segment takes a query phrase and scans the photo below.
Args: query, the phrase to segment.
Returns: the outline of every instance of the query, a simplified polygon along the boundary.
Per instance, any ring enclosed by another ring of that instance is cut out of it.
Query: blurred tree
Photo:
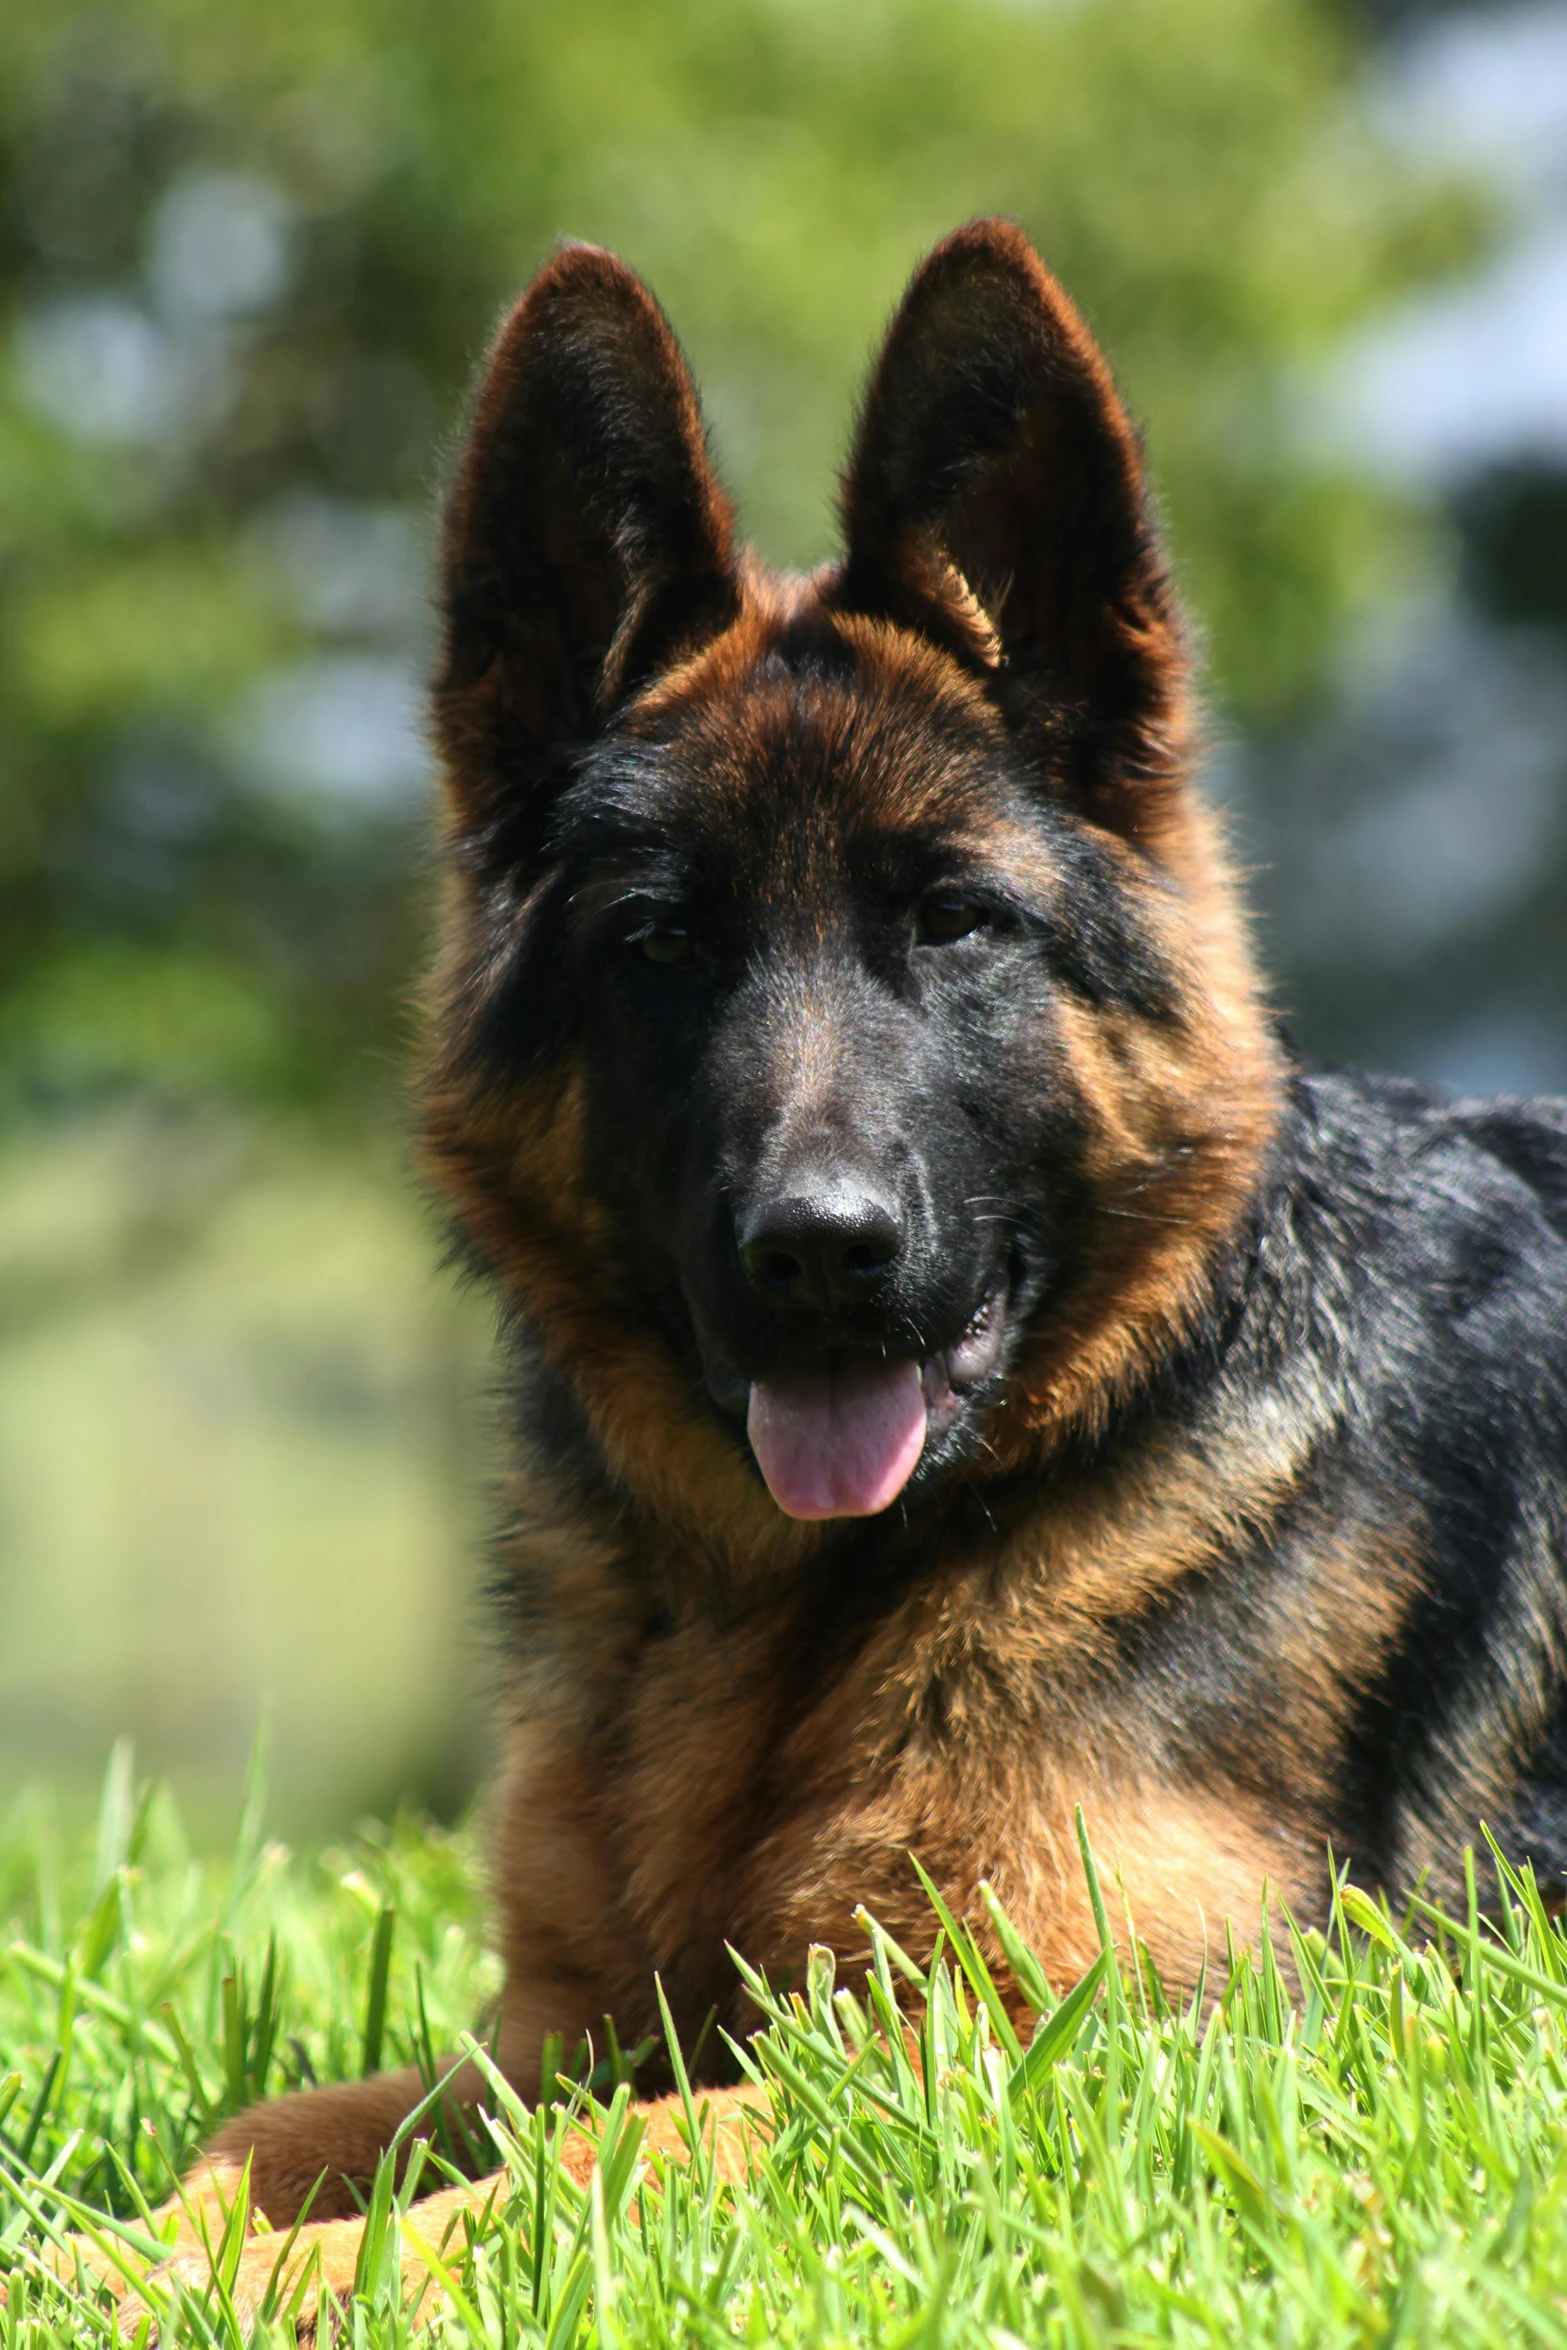
[[[423,924],[425,572],[437,458],[496,310],[563,230],[613,244],[652,279],[694,357],[746,523],[770,556],[805,563],[831,550],[830,488],[858,375],[907,268],[953,222],[986,208],[1018,213],[1086,308],[1149,425],[1152,460],[1223,700],[1245,719],[1276,720],[1309,699],[1345,621],[1412,559],[1414,518],[1311,451],[1295,426],[1301,373],[1373,305],[1453,263],[1477,233],[1471,204],[1385,158],[1353,100],[1358,48],[1346,20],[1307,0],[1133,0],[1034,7],[1007,0],[583,0],[567,11],[500,0],[123,0],[100,10],[8,0],[0,44],[0,1115],[91,1098],[126,1082],[170,1096],[274,1097],[354,1120],[387,1093],[403,993]]]

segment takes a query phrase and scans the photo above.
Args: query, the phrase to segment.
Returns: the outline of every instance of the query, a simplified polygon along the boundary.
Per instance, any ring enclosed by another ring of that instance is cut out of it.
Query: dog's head
[[[547,266],[505,325],[488,366],[448,512],[444,564],[446,656],[435,694],[457,883],[427,1124],[433,1159],[470,1232],[579,1392],[623,1476],[699,1420],[795,1519],[871,1515],[964,1465],[1016,1464],[1053,1428],[1094,1413],[1181,1325],[1256,1173],[1272,1114],[1272,1056],[1209,828],[1188,786],[1187,660],[1127,418],[1084,325],[1016,228],[989,221],[950,237],[915,275],[871,380],[844,486],[845,559],[806,580],[771,578],[736,552],[682,356],[647,290],[610,255],[576,246]],[[640,1438],[626,1434],[635,1383],[649,1402]]]

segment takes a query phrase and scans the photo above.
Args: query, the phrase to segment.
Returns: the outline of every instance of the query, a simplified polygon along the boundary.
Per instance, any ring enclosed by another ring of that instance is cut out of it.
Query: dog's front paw
[[[345,2304],[356,2283],[364,2225],[358,2220],[306,2224],[291,2235],[272,2232],[248,2234],[224,2256],[216,2238],[209,2245],[177,2244],[167,2259],[150,2270],[138,2290],[125,2290],[116,2319],[123,2338],[132,2338],[145,2317],[152,2319],[152,2341],[157,2341],[160,2315],[175,2296],[232,2310],[242,2334],[248,2335],[260,2319],[291,2330],[302,2344],[315,2341],[324,2314]]]
[[[106,2218],[90,2233],[80,2230],[32,2249],[31,2263],[70,2289],[107,2294],[121,2306],[121,2324],[132,2307],[140,2308],[140,2289],[149,2278],[164,2273],[187,2258],[203,2265],[206,2276],[232,2228],[244,2227],[249,2216],[242,2202],[242,2171],[239,2165],[203,2159],[174,2196],[142,2222],[127,2223],[124,2234]],[[6,2281],[0,2278],[0,2306],[8,2300]]]

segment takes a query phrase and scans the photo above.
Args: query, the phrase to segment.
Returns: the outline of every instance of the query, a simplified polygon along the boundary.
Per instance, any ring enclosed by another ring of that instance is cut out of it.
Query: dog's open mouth
[[[746,1429],[761,1472],[777,1505],[795,1519],[872,1516],[887,1508],[907,1484],[930,1437],[952,1425],[966,1392],[989,1374],[1000,1356],[1007,1294],[999,1287],[988,1296],[954,1345],[922,1361],[834,1351],[818,1365],[751,1383]]]

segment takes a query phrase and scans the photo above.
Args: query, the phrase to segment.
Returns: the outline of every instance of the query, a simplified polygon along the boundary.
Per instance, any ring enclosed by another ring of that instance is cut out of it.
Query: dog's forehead
[[[728,838],[754,861],[760,841],[788,832],[824,841],[856,833],[886,836],[973,835],[1004,821],[1013,799],[1006,734],[980,687],[939,649],[891,625],[845,620],[810,609],[764,628],[743,620],[694,660],[660,679],[634,713],[631,732],[648,748],[648,787],[672,820],[697,827],[712,845]]]

